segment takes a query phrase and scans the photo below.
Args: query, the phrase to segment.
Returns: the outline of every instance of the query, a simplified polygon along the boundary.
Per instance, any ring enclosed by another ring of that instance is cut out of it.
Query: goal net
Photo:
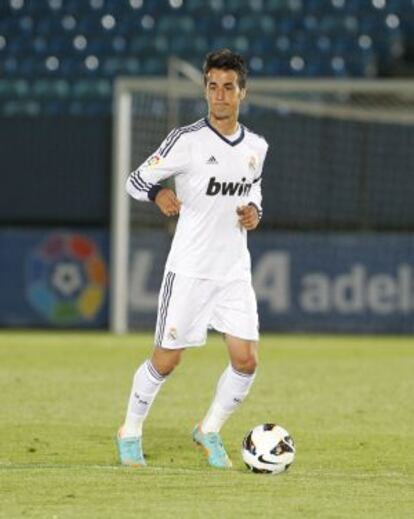
[[[264,213],[260,231],[297,232],[413,231],[414,227],[414,83],[402,80],[317,80],[249,79],[248,96],[241,109],[241,122],[266,138],[270,146],[263,179]],[[178,60],[172,60],[169,78],[120,79],[116,82],[114,102],[115,117],[111,245],[112,263],[111,328],[115,332],[152,327],[155,321],[156,296],[174,226],[172,220],[164,218],[153,203],[136,203],[128,199],[124,188],[127,175],[156,150],[169,131],[174,127],[189,124],[206,115],[201,75],[192,66]],[[145,255],[145,243],[155,251],[153,255]],[[130,253],[138,248],[142,249],[140,255]]]

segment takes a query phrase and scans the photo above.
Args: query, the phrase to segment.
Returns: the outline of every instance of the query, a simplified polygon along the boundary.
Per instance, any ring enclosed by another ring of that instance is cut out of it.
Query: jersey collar
[[[239,137],[236,140],[232,141],[228,139],[213,127],[210,123],[207,117],[204,118],[204,119],[207,126],[219,137],[228,144],[232,146],[234,146],[240,143],[244,138],[245,133],[243,124],[240,124],[240,129],[241,129]]]

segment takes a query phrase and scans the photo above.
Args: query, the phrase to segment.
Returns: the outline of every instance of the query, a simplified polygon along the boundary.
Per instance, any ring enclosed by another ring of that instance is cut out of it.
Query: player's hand
[[[248,230],[253,230],[258,226],[259,222],[259,217],[258,212],[255,206],[251,205],[244,205],[246,206],[241,206],[237,208],[237,213],[239,217],[239,222],[241,226]]]
[[[157,194],[155,198],[155,203],[159,208],[164,215],[169,216],[173,216],[179,214],[181,206],[181,201],[177,198],[175,192],[168,188],[162,188]]]

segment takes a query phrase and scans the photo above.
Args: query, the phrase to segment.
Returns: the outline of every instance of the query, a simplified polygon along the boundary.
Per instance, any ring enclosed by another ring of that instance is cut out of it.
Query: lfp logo
[[[28,298],[33,307],[39,312],[50,322],[54,324],[80,324],[92,321],[100,311],[105,301],[107,285],[107,268],[94,241],[86,237],[74,234],[59,233],[48,236],[29,256],[27,267],[27,290]]]

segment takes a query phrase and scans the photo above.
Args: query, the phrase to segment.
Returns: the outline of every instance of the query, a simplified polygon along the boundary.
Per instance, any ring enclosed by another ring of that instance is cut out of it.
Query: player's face
[[[240,103],[245,96],[246,90],[240,88],[238,82],[238,76],[236,71],[230,70],[217,69],[213,68],[207,73],[206,93],[206,97],[208,104],[210,114],[217,119],[225,119],[237,117]]]

